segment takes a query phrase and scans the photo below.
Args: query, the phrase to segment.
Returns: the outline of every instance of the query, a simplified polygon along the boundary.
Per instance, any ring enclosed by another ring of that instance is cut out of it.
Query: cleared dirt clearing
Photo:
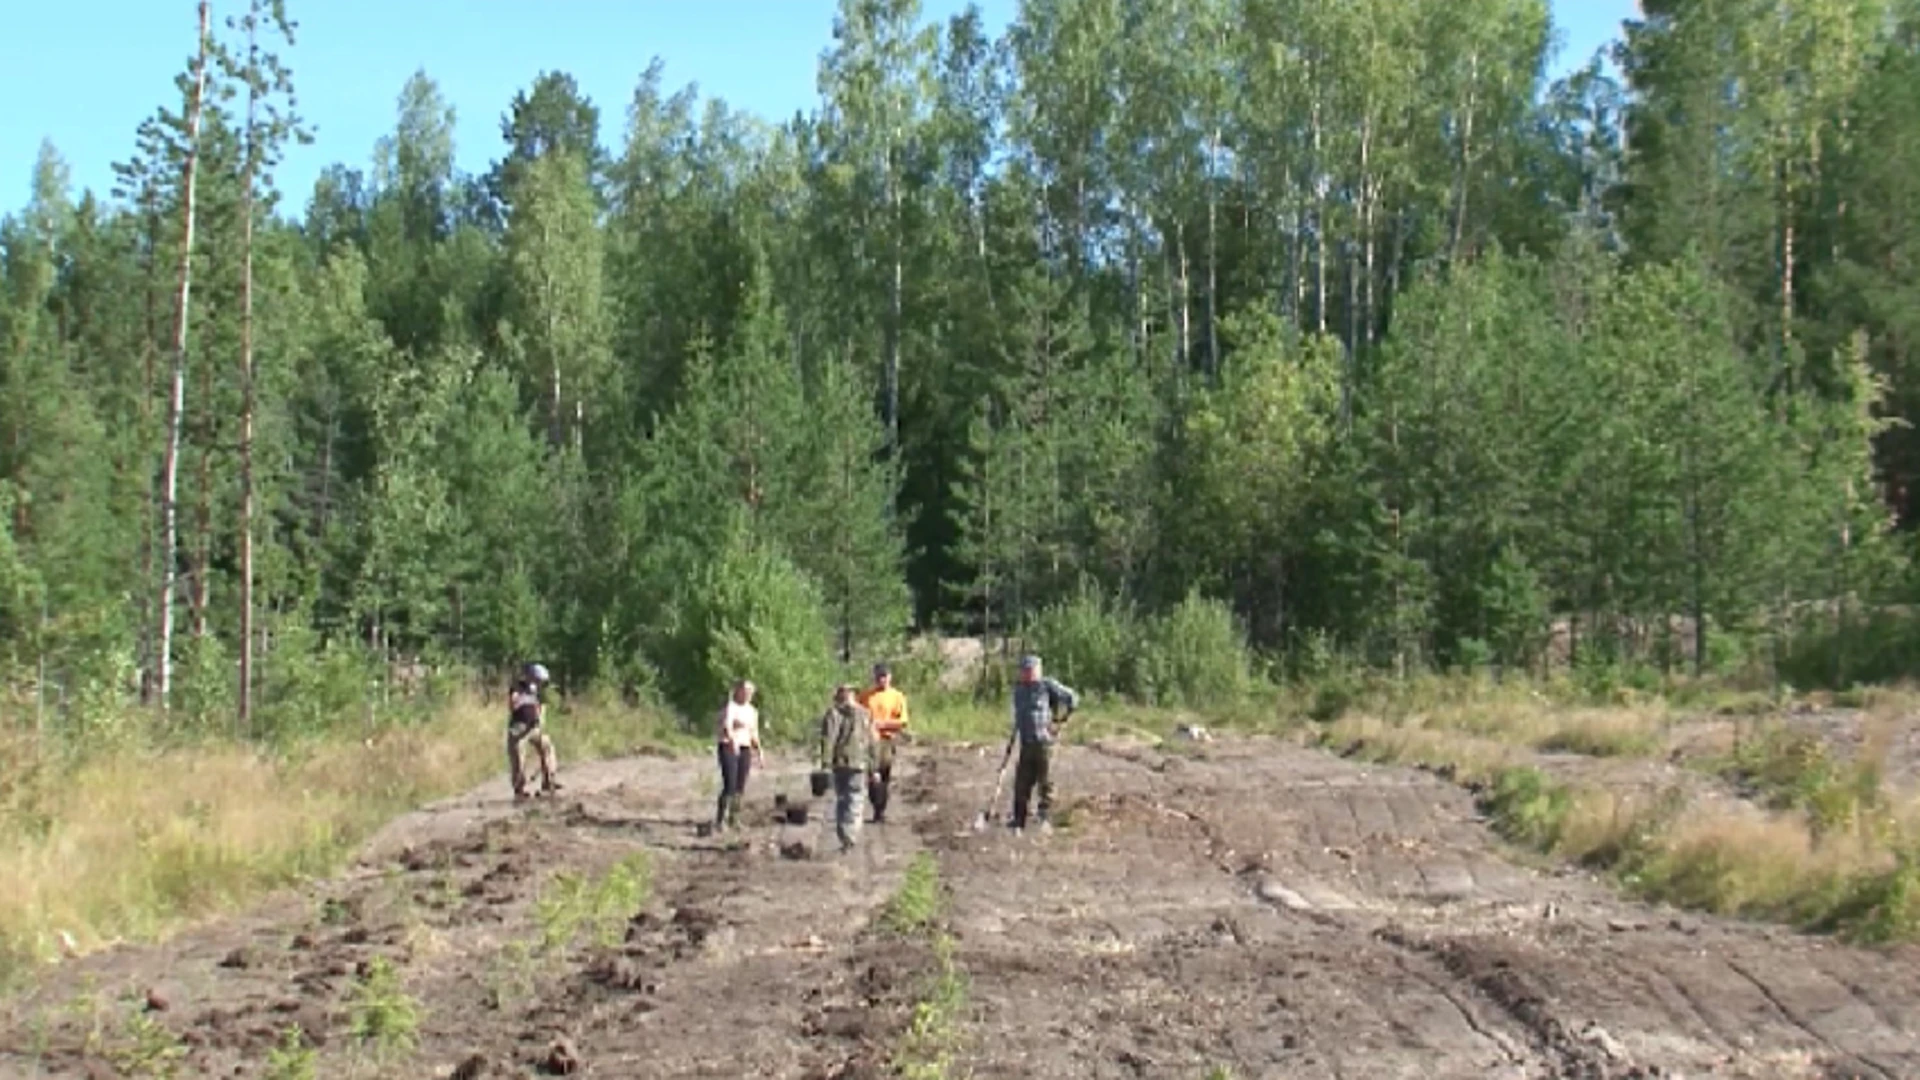
[[[0,1074],[84,1076],[176,1038],[180,1075],[266,1076],[264,1056],[296,1022],[318,1042],[319,1075],[881,1076],[933,971],[926,942],[880,929],[877,916],[916,851],[936,855],[967,990],[960,1069],[979,1077],[1200,1077],[1220,1065],[1241,1076],[1423,1077],[1920,1076],[1920,949],[1878,951],[1627,902],[1583,874],[1531,871],[1505,858],[1464,791],[1416,770],[1365,766],[1275,742],[1236,739],[1174,748],[1106,740],[1064,748],[1055,765],[1064,824],[1048,836],[966,828],[991,788],[1000,748],[914,747],[904,751],[891,820],[850,857],[832,855],[828,802],[805,798],[803,764],[773,762],[751,784],[744,845],[699,834],[713,807],[710,761],[639,758],[576,767],[561,800],[516,809],[500,782],[397,821],[372,843],[364,869],[157,947],[121,950],[63,964],[10,1003],[0,1035]],[[388,957],[417,1013],[416,1039],[380,1058],[351,1033],[357,989],[374,957]],[[647,894],[638,911],[601,909],[621,901],[613,868],[644,864]],[[570,936],[556,896],[610,897]],[[808,825],[774,825],[775,792],[811,806]],[[579,875],[572,895],[554,874]]]

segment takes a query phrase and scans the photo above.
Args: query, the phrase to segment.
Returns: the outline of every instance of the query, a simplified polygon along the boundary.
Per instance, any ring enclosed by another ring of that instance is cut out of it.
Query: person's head
[[[851,683],[842,682],[836,686],[833,699],[836,706],[846,706],[854,700],[855,688]]]
[[[1042,676],[1042,666],[1040,658],[1036,655],[1030,654],[1021,659],[1019,671],[1019,679],[1023,682],[1031,682],[1039,680]]]
[[[756,686],[752,681],[744,678],[736,680],[733,685],[731,697],[734,702],[743,705],[750,702],[756,691]]]
[[[522,677],[528,683],[535,686],[541,686],[550,682],[550,674],[544,666],[538,663],[529,663],[523,668]]]
[[[872,675],[874,686],[880,689],[886,689],[890,687],[892,677],[889,665],[883,662],[874,664],[872,671]]]

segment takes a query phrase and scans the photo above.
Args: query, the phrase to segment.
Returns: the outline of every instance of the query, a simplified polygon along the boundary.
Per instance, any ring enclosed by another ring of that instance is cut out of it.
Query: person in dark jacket
[[[541,698],[541,689],[550,683],[550,675],[543,665],[529,662],[510,688],[508,703],[507,752],[512,790],[515,800],[529,799],[526,770],[523,758],[523,744],[530,743],[540,756],[543,793],[550,794],[562,789],[556,780],[557,762],[553,743],[543,730],[544,704]]]
[[[1025,829],[1029,802],[1037,792],[1038,823],[1043,830],[1048,829],[1054,790],[1051,775],[1051,757],[1059,726],[1065,724],[1078,704],[1075,691],[1043,674],[1040,658],[1029,654],[1020,663],[1019,679],[1013,690],[1013,735],[1019,743],[1010,827],[1016,830]]]

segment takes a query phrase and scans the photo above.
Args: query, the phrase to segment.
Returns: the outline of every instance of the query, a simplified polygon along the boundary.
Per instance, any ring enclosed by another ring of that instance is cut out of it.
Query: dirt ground
[[[175,1076],[270,1076],[266,1054],[295,1023],[319,1043],[316,1076],[881,1077],[933,970],[926,943],[881,928],[878,914],[916,852],[931,852],[951,893],[949,917],[967,987],[955,1074],[979,1077],[1256,1077],[1920,1077],[1920,949],[1877,950],[1630,903],[1581,873],[1536,871],[1504,857],[1463,790],[1420,771],[1366,766],[1279,742],[1227,738],[1205,744],[1090,741],[1065,747],[1056,761],[1060,827],[1047,835],[967,828],[991,790],[999,748],[911,746],[903,754],[888,824],[864,828],[862,846],[844,857],[832,849],[829,802],[806,798],[803,762],[773,760],[752,781],[743,840],[705,835],[716,782],[710,760],[646,757],[576,766],[560,798],[516,808],[502,780],[392,823],[350,873],[152,947],[129,947],[61,964],[0,1009],[0,1076],[138,1076],[138,1054],[179,1046]],[[597,874],[644,851],[652,889],[638,912],[619,912],[609,944],[583,939],[548,954],[537,949],[557,873]],[[378,1056],[352,1032],[354,989],[376,956],[388,959],[418,1012],[417,1045]],[[807,825],[776,824],[775,795],[809,806]]]

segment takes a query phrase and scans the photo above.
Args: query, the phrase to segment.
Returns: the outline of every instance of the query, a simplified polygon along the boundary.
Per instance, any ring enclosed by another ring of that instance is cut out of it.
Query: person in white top
[[[738,828],[740,802],[753,764],[761,755],[758,712],[752,701],[756,688],[750,680],[742,679],[735,683],[730,698],[720,711],[717,728],[717,752],[721,775],[721,791],[716,809],[715,828],[729,827]]]

